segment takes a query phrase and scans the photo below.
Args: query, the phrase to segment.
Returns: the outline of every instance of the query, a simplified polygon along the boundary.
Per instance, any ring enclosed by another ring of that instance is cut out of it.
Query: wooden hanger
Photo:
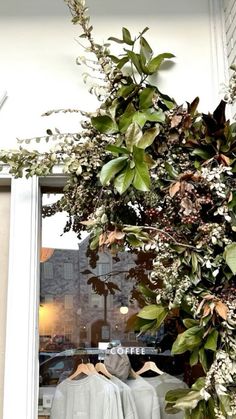
[[[103,374],[105,376],[110,379],[112,376],[112,374],[110,374],[106,367],[102,362],[98,362],[95,367],[95,369],[99,374],[99,372]]]
[[[151,371],[156,373],[160,375],[162,375],[164,372],[158,368],[156,364],[152,361],[147,361],[140,370],[135,373],[139,375],[140,375],[148,371]]]
[[[90,364],[90,360],[86,365],[87,365],[90,371],[96,374],[98,374],[98,373],[95,368],[95,367],[91,362]]]
[[[70,380],[72,380],[78,376],[78,375],[83,374],[88,375],[86,376],[92,375],[95,373],[93,372],[89,369],[88,364],[83,363],[83,361],[82,359],[82,363],[79,364],[75,372],[70,376],[69,377]]]
[[[135,379],[138,378],[138,374],[131,368],[129,374],[129,378]]]

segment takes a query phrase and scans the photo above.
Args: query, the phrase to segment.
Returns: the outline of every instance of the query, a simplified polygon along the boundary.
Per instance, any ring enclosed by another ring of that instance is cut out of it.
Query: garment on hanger
[[[117,385],[120,391],[122,405],[123,415],[124,419],[138,419],[138,416],[136,407],[132,392],[129,386],[118,378],[114,376],[112,376],[110,380],[115,384]]]
[[[136,378],[129,378],[124,382],[130,387],[134,399],[138,415],[138,419],[161,419],[160,412],[160,407],[158,398],[154,388],[147,382],[141,376]]]
[[[111,378],[108,379],[108,378],[102,375],[98,374],[101,379],[103,379],[103,381],[108,382],[114,389],[116,401],[115,405],[112,407],[114,408],[113,410],[114,418],[119,419],[124,419],[123,411],[122,406],[121,395],[119,387],[111,380]]]
[[[117,402],[117,396],[115,392],[114,386],[111,385],[108,380],[104,380],[97,374],[93,374],[76,380],[66,379],[57,386],[52,405],[52,407],[50,419],[117,419],[121,416],[117,416],[118,409]]]
[[[184,417],[184,412],[181,412],[173,415],[171,414],[167,414],[165,411],[165,404],[166,406],[165,397],[166,393],[170,390],[174,390],[178,388],[188,388],[187,384],[182,381],[179,379],[167,373],[163,373],[163,374],[155,376],[156,377],[143,377],[143,379],[155,389],[155,391],[160,403],[161,417],[161,419],[172,419],[174,415],[174,419],[183,419]]]

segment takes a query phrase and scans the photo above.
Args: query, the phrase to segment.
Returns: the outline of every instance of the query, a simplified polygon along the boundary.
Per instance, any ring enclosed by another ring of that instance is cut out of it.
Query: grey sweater
[[[52,406],[51,415],[51,419],[116,419],[121,416],[118,413],[117,398],[114,386],[104,380],[98,375],[94,374],[78,380],[74,380],[66,379],[57,386]]]

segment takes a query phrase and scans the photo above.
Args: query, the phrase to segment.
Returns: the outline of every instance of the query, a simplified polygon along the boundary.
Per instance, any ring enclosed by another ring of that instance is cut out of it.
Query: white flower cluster
[[[207,167],[203,167],[201,170],[201,174],[202,178],[206,180],[209,184],[210,188],[210,190],[215,190],[216,193],[219,198],[221,198],[225,199],[227,194],[226,185],[222,179],[222,175],[226,175],[231,176],[233,175],[231,167],[227,166],[219,165],[220,166],[211,169]]]
[[[232,302],[227,301],[228,312],[227,315],[227,321],[223,322],[222,325],[225,329],[221,332],[221,336],[222,342],[225,346],[230,354],[231,358],[236,361],[236,337],[235,333],[236,325],[236,300]]]
[[[164,300],[168,302],[169,309],[180,306],[183,298],[188,290],[192,284],[190,278],[186,275],[182,276],[178,270],[179,266],[179,261],[178,259],[171,262],[166,267],[163,262],[166,257],[170,258],[170,255],[167,251],[164,255],[164,259],[162,253],[158,255],[153,263],[154,270],[151,272],[150,276],[151,280],[158,279],[162,279],[162,288],[159,292],[156,298],[157,304]]]
[[[206,376],[205,385],[205,390],[208,392],[214,391],[220,399],[223,396],[228,396],[234,403],[230,403],[230,407],[227,413],[227,418],[235,418],[236,413],[235,394],[229,391],[229,386],[235,383],[236,379],[236,362],[232,359],[228,353],[220,349],[216,354],[216,358]],[[215,408],[216,418],[225,418],[220,410],[216,406]]]

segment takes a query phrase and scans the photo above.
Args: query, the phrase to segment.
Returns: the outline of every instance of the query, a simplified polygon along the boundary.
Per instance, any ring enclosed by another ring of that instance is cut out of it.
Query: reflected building
[[[98,342],[114,340],[119,341],[124,345],[133,346],[137,343],[135,333],[125,333],[126,320],[139,309],[136,302],[131,304],[129,300],[133,285],[132,281],[126,279],[127,271],[135,266],[134,255],[128,252],[118,253],[115,263],[110,252],[100,252],[95,269],[91,268],[87,254],[89,238],[86,238],[79,246],[79,250],[72,250],[56,249],[49,260],[41,264],[39,327],[40,337],[40,351],[56,351],[79,347],[98,347]],[[87,282],[91,275],[82,273],[90,270],[94,275],[103,279],[106,274],[112,273],[110,280],[119,286],[121,291],[116,291],[114,295],[109,294],[106,299],[103,295],[98,295]],[[129,312],[124,315],[119,311],[122,304],[128,305]]]

